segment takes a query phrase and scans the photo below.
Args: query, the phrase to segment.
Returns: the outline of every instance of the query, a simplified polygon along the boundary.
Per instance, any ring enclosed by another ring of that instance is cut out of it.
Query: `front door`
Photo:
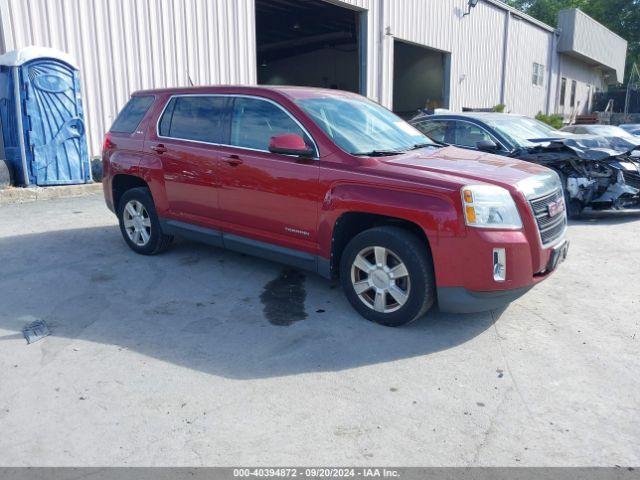
[[[268,151],[269,141],[273,136],[290,133],[301,135],[309,145],[313,145],[313,141],[297,121],[282,107],[271,101],[255,97],[236,97],[233,104],[229,146],[221,147],[221,173],[220,208],[226,231],[287,247],[314,253],[317,242],[317,215],[322,196],[319,185],[319,169],[317,160],[272,153]]]
[[[28,133],[27,156],[31,158],[31,177],[37,185],[46,185],[83,183],[91,180],[78,74],[76,70],[61,62],[47,59],[28,62],[21,70],[21,80],[25,88],[25,115],[27,120],[24,124]]]

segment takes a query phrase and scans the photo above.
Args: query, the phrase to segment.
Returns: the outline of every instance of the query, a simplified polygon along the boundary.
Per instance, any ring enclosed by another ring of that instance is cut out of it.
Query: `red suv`
[[[103,153],[104,189],[107,206],[118,215],[122,236],[131,249],[142,254],[156,254],[167,248],[175,234],[310,270],[328,278],[339,277],[350,304],[366,319],[396,327],[419,318],[437,301],[442,312],[469,312],[490,310],[514,300],[551,273],[567,255],[566,220],[562,190],[557,174],[547,168],[503,157],[438,145],[383,107],[359,95],[339,91],[297,87],[239,87],[223,86],[135,92],[106,136]]]

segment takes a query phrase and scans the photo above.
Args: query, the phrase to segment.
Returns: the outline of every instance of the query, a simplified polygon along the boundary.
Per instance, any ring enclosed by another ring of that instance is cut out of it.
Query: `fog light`
[[[494,281],[502,282],[506,280],[506,252],[504,248],[498,248],[493,250],[493,275]]]

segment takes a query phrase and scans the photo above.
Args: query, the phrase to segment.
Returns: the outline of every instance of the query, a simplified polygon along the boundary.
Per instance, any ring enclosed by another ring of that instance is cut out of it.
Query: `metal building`
[[[100,152],[102,137],[131,92],[144,88],[226,83],[247,84],[303,84],[345,89],[363,93],[406,117],[420,108],[489,108],[503,103],[510,112],[530,115],[559,112],[568,117],[589,110],[593,93],[622,80],[626,51],[626,42],[578,10],[562,11],[557,29],[542,23],[496,0],[480,0],[475,7],[467,0],[33,0],[0,0],[0,53],[30,45],[53,47],[73,55],[81,69],[90,153],[96,155]]]

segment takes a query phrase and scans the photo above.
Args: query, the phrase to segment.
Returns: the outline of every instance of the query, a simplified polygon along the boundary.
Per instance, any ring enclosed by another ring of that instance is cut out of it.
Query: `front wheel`
[[[340,270],[341,283],[347,297],[354,308],[366,319],[387,326],[400,326],[410,323],[425,314],[435,301],[435,284],[432,261],[428,248],[417,236],[401,228],[384,226],[373,228],[359,234],[350,241],[342,255]]]

